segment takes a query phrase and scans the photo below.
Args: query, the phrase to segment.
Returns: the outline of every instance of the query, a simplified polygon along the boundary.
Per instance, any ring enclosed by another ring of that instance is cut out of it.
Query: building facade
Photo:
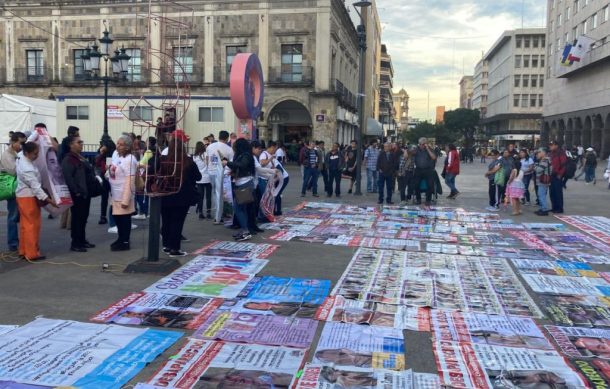
[[[435,110],[435,123],[438,124],[443,123],[444,121],[444,115],[446,111],[446,107],[444,106],[437,106]]]
[[[487,61],[482,59],[476,64],[473,79],[472,108],[473,109],[478,109],[482,119],[486,118],[487,111],[488,91],[488,75],[489,69]]]
[[[547,10],[547,31],[548,41],[547,54],[548,58],[545,89],[544,125],[542,131],[543,141],[557,140],[569,147],[577,145],[595,148],[603,159],[610,155],[610,68],[607,64],[610,60],[610,5],[607,0],[554,1],[549,0]],[[592,38],[594,43],[579,63],[575,62],[570,66],[561,66],[562,54],[566,43],[571,43],[583,35]]]
[[[396,136],[396,124],[394,110],[393,82],[394,72],[391,57],[388,52],[385,44],[382,44],[381,49],[380,85],[380,106],[379,117],[378,119],[384,130],[384,136],[391,138]]]
[[[260,57],[265,80],[265,97],[262,114],[257,123],[260,138],[287,141],[313,139],[344,143],[352,139],[358,119],[356,103],[359,59],[357,35],[345,3],[339,0],[272,1],[265,2],[231,1],[138,2],[111,0],[101,3],[91,0],[62,0],[43,2],[20,1],[6,6],[0,18],[0,50],[4,58],[0,63],[0,85],[8,93],[59,100],[58,127],[79,126],[87,143],[95,143],[100,136],[104,114],[108,117],[110,134],[114,139],[123,131],[141,132],[146,136],[155,130],[145,126],[135,126],[130,115],[149,123],[165,113],[164,106],[172,106],[171,97],[178,89],[191,97],[189,101],[174,104],[182,121],[178,123],[195,140],[222,130],[234,131],[238,126],[229,97],[229,77],[232,59],[240,52],[254,52]],[[108,111],[104,113],[101,84],[86,80],[81,57],[85,48],[100,38],[106,27],[114,41],[114,47],[124,47],[131,58],[126,82],[110,85]]]
[[[409,95],[403,87],[399,92],[394,95],[394,117],[398,127],[397,131],[401,132],[407,130],[408,130],[409,118]]]
[[[473,87],[473,76],[463,76],[459,83],[460,87],[460,97],[459,99],[460,103],[459,107],[462,108],[472,109]]]
[[[485,55],[484,60],[488,62],[489,69],[488,78],[488,98],[486,118],[481,121],[485,126],[487,135],[499,143],[516,142],[532,142],[540,132],[542,113],[544,103],[543,92],[545,78],[546,30],[541,28],[506,30]]]
[[[363,19],[366,32],[365,78],[364,92],[365,96],[365,101],[363,114],[365,119],[363,125],[363,134],[370,136],[379,136],[381,132],[381,125],[378,120],[380,116],[381,80],[380,81],[382,52],[381,41],[381,24],[376,5],[376,0],[371,0],[372,5],[363,9]]]

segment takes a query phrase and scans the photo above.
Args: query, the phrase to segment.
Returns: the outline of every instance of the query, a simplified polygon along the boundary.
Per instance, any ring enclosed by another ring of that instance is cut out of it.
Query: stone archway
[[[580,117],[576,117],[574,121],[574,145],[578,146],[582,146],[583,145],[583,141],[582,137],[583,127],[582,120]]]
[[[602,149],[600,155],[603,158],[601,159],[605,159],[609,156],[610,152],[610,113],[609,113],[606,118],[602,138]]]
[[[591,146],[598,152],[600,152],[602,145],[602,135],[604,126],[601,115],[599,113],[593,117],[593,126],[592,133]]]
[[[558,141],[558,130],[557,123],[554,119],[551,123],[550,128],[549,141]]]
[[[563,119],[560,119],[558,122],[558,141],[561,145],[565,145],[565,140],[566,128],[565,123]]]
[[[296,141],[313,140],[312,135],[312,119],[311,114],[305,105],[299,101],[291,99],[287,99],[276,103],[269,111],[266,118],[266,121],[271,129],[273,140],[278,140],[286,144]]]
[[[574,144],[574,129],[573,122],[572,118],[569,118],[567,122],[566,133],[566,147],[572,148]]]
[[[582,142],[583,146],[585,149],[591,146],[592,132],[592,121],[590,116],[586,116],[584,123],[584,126],[582,134]]]

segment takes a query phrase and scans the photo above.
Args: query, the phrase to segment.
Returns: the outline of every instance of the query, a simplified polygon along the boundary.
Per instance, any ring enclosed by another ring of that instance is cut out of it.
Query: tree
[[[444,117],[444,124],[447,129],[459,133],[464,139],[464,147],[470,148],[474,143],[474,136],[480,120],[480,113],[478,109],[473,110],[464,108],[460,108],[455,110],[445,112]]]
[[[445,145],[457,141],[461,135],[447,129],[442,123],[434,124],[427,122],[421,122],[412,130],[403,132],[403,140],[409,143],[416,144],[421,137],[425,137],[431,139],[435,139],[435,143],[438,145]]]

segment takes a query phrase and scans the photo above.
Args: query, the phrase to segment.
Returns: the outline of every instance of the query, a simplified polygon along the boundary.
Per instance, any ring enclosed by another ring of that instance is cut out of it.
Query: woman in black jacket
[[[177,192],[162,198],[161,209],[162,226],[161,230],[163,245],[163,251],[171,257],[185,256],[187,253],[181,250],[181,240],[184,223],[190,206],[196,204],[197,200],[196,182],[201,179],[201,175],[197,167],[191,158],[187,155],[185,147],[181,139],[176,138],[171,140],[169,144],[168,155],[160,157],[160,162],[159,175],[165,177],[164,179],[173,181],[171,187],[176,188]]]
[[[234,237],[238,241],[242,241],[251,239],[251,235],[248,228],[249,220],[252,216],[251,208],[253,205],[254,179],[255,173],[255,164],[250,144],[246,139],[240,138],[233,145],[235,153],[232,161],[223,160],[223,165],[227,166],[231,169],[234,182],[235,206],[235,215],[241,229]]]

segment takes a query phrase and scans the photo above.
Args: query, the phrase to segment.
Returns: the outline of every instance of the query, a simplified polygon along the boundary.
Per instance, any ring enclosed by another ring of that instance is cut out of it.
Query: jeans
[[[316,168],[312,167],[304,167],[304,176],[301,194],[305,195],[308,183],[311,179],[312,190],[312,194],[317,195],[318,179],[320,171]]]
[[[328,193],[329,183],[328,171],[324,168],[324,169],[320,171],[320,175],[322,176],[324,185],[324,191]]]
[[[282,213],[282,198],[281,196],[288,184],[290,180],[290,177],[285,177],[284,180],[283,184],[278,194],[275,198],[274,213],[274,215],[281,215]]]
[[[148,196],[142,195],[136,195],[136,197],[135,197],[138,207],[138,213],[141,214],[148,216],[148,210],[149,200]]]
[[[422,180],[426,180],[427,187],[426,192],[426,202],[428,206],[432,199],[433,192],[435,189],[435,168],[421,169],[416,168],[415,173],[415,182],[417,193],[418,199],[421,199],[421,193],[419,188]]]
[[[214,215],[214,219],[217,223],[222,221],[223,208],[224,200],[223,202],[222,185],[222,177],[218,175],[214,175],[210,174],[211,186],[212,193],[214,194],[214,200],[213,207],[215,211]]]
[[[550,192],[550,196],[552,208],[552,211],[557,212],[564,212],[563,201],[563,186],[562,179],[555,175],[551,175],[551,182],[549,190]]]
[[[340,188],[341,184],[342,174],[341,170],[330,170],[328,171],[329,181],[329,185],[327,193],[330,197],[332,195],[333,189],[333,185],[334,183],[335,191],[335,195],[340,197],[341,193],[341,189]]]
[[[260,178],[259,177],[258,185],[256,189],[257,195],[257,197],[256,195],[257,200],[255,204],[256,210],[256,215],[258,219],[262,222],[266,222],[268,221],[261,207],[260,206],[262,198],[267,188],[268,182],[268,180]]]
[[[588,182],[593,182],[595,179],[595,167],[591,166],[585,166],[585,182],[590,183]]]
[[[71,222],[71,238],[72,240],[71,245],[78,248],[83,247],[87,241],[86,236],[86,226],[90,208],[91,198],[84,198],[76,196],[72,196],[73,204],[71,208],[72,217]],[[131,228],[130,224],[129,228]]]
[[[114,216],[112,212],[112,204],[108,209],[108,224],[110,228],[117,226],[117,224]]]
[[[235,218],[240,226],[242,233],[247,233],[252,224],[255,220],[251,221],[249,220],[253,215],[252,208],[253,210],[253,203],[247,204],[238,204],[237,201],[234,201]],[[253,188],[254,184],[252,180],[245,184],[236,188],[240,189],[248,186]]]
[[[198,203],[196,207],[196,212],[199,214],[203,214],[203,202],[205,198],[206,204],[206,210],[207,214],[210,214],[211,204],[211,199],[212,187],[211,183],[202,183],[200,184],[196,184],[197,189],[200,195]]]
[[[525,188],[524,197],[525,195],[525,201],[529,203],[530,201],[530,193],[529,189],[530,183],[532,179],[534,176],[534,174],[527,174],[529,175],[524,175],[523,180],[523,181]]]
[[[131,229],[131,214],[126,215],[113,215],[116,225],[118,232],[118,237],[117,242],[124,244],[125,243],[129,243],[130,239]]]
[[[19,212],[18,207],[16,199],[8,199],[7,202],[7,208],[8,212],[7,221],[7,240],[8,246],[10,250],[17,250],[19,246],[19,232],[18,234]]]
[[[537,195],[540,206],[540,211],[548,211],[549,209],[547,200],[547,196],[549,189],[550,188],[546,185],[542,185],[540,183],[537,187]]]
[[[181,239],[184,223],[188,212],[189,206],[168,207],[161,207],[162,228],[161,228],[163,247],[167,247],[171,250],[180,250],[181,246]]]
[[[493,179],[489,181],[488,193],[489,197],[489,205],[493,207],[499,207],[501,204],[506,190],[506,186],[500,186],[495,184]]]
[[[378,182],[378,171],[374,169],[368,169],[367,167],[367,192],[371,193],[376,192],[377,188],[376,185]]]
[[[445,182],[450,189],[452,194],[458,193],[458,191],[455,185],[455,183],[456,175],[455,175],[451,173],[446,173],[445,178]]]
[[[384,185],[387,192],[386,195],[386,199],[387,203],[391,203],[394,185],[394,175],[387,175],[382,172],[378,172],[378,202],[381,203],[383,202],[384,194]]]

